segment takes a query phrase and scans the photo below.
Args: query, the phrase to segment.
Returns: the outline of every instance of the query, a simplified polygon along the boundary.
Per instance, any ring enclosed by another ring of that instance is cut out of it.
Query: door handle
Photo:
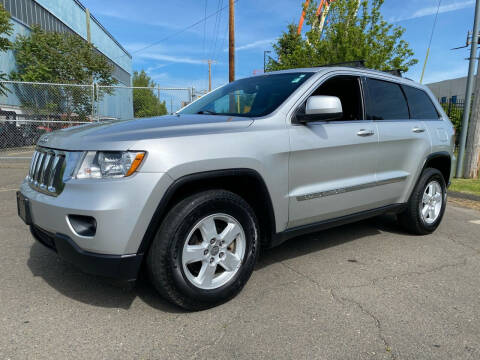
[[[416,127],[415,127],[411,130],[415,133],[422,133],[426,130],[424,128]]]
[[[359,136],[365,137],[374,135],[374,131],[372,130],[362,129],[358,131],[357,134]]]

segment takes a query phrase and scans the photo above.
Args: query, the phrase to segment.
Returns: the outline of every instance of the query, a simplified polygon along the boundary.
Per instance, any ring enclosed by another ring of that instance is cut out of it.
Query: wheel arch
[[[450,153],[446,152],[436,152],[431,154],[426,158],[424,166],[422,171],[427,168],[435,168],[441,172],[448,187],[450,181],[451,169],[452,166]]]
[[[137,254],[143,254],[147,252],[158,229],[170,208],[181,200],[190,195],[200,191],[218,188],[234,192],[246,200],[256,213],[260,226],[260,238],[263,246],[268,246],[275,231],[275,216],[271,197],[266,184],[261,175],[255,170],[247,168],[238,168],[236,169],[230,169],[218,170],[195,173],[183,176],[175,180],[169,187],[161,199],[151,219],[138,250]]]

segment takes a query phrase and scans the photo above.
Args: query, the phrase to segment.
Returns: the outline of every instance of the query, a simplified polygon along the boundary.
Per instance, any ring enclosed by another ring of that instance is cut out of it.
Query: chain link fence
[[[149,88],[114,86],[100,86],[94,83],[88,85],[1,81],[0,84],[6,94],[0,94],[0,160],[29,158],[39,137],[46,133],[65,128],[82,124],[107,120],[125,120],[134,118],[134,97],[142,92],[149,92],[160,100],[161,108],[160,114],[168,114],[176,112],[199,96],[193,88],[167,88],[163,87]]]

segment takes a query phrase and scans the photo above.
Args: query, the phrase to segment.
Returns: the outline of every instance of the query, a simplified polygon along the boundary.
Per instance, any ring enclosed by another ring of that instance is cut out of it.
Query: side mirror
[[[307,99],[305,110],[305,115],[300,117],[299,122],[319,121],[323,120],[324,121],[339,120],[343,118],[343,111],[341,102],[339,98],[334,96],[325,96],[312,96]]]

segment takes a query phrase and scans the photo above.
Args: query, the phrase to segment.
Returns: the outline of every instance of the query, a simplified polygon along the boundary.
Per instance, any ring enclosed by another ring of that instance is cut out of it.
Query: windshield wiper
[[[200,110],[202,111],[198,111],[197,114],[206,114],[213,115],[217,115],[219,114],[213,111],[207,110]]]

